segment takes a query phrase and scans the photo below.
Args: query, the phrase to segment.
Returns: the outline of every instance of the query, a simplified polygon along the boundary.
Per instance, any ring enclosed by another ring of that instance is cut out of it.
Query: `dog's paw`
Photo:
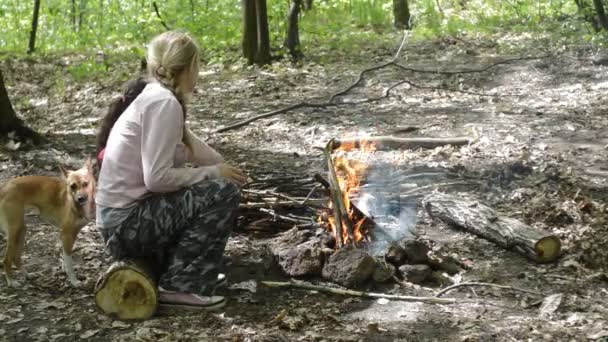
[[[8,287],[16,289],[21,287],[21,283],[13,279],[8,279],[8,278],[6,279]]]

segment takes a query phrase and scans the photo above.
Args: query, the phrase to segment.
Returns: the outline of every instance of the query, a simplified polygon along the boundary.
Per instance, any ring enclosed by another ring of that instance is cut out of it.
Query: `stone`
[[[422,284],[431,276],[432,272],[431,268],[427,265],[423,264],[411,265],[407,264],[399,267],[399,272],[401,273],[404,280],[416,284]]]
[[[404,250],[405,256],[405,263],[413,265],[418,264],[424,264],[428,262],[428,257],[429,247],[424,243],[422,241],[410,239],[400,241],[399,246]]]
[[[392,279],[396,274],[396,270],[395,266],[385,260],[381,258],[376,258],[376,267],[372,275],[374,282],[380,283],[385,282]]]
[[[270,242],[269,247],[271,253],[285,274],[292,277],[315,276],[321,275],[322,269],[327,256],[331,251],[327,246],[327,242],[330,237],[320,233],[318,234],[309,230],[299,230],[295,227],[278,236]]]
[[[376,267],[376,263],[375,259],[363,250],[347,245],[338,250],[332,255],[328,259],[323,268],[322,275],[324,279],[334,282],[349,288],[356,288],[362,286],[372,275]]]
[[[403,264],[404,264],[406,258],[406,254],[404,249],[400,246],[395,244],[389,246],[385,255],[385,257],[386,261],[392,264],[397,267],[398,267]]]

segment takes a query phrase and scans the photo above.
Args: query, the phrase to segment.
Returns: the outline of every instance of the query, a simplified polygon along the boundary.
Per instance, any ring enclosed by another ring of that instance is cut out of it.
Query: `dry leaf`
[[[99,329],[95,329],[97,330],[89,330],[85,332],[79,336],[82,339],[87,339],[95,335],[99,332]]]
[[[550,315],[556,311],[561,303],[563,295],[561,294],[554,294],[549,296],[545,297],[539,309],[540,313],[540,317],[546,317]]]

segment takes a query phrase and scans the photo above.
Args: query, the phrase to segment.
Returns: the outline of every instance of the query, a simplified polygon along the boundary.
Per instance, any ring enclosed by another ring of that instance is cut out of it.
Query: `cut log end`
[[[555,261],[560,255],[561,251],[561,243],[560,239],[555,236],[546,236],[537,241],[535,248],[538,263],[547,263]]]
[[[123,265],[112,267],[100,278],[97,284],[95,292],[95,298],[97,306],[105,313],[113,317],[124,320],[142,320],[150,318],[156,311],[158,304],[158,292],[156,284],[151,277],[135,265]]]

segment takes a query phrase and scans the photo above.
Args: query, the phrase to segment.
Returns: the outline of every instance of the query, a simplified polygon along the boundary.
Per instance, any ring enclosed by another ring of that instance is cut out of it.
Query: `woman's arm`
[[[210,178],[217,178],[219,169],[214,165],[196,168],[175,168],[176,152],[176,146],[181,140],[183,132],[183,114],[181,104],[174,98],[164,98],[151,103],[141,115],[141,148],[144,183],[147,189],[152,192],[171,192]]]
[[[184,134],[186,138],[190,143],[191,149],[186,148],[185,151],[186,156],[186,160],[192,163],[197,166],[202,166],[215,165],[219,163],[223,163],[224,161],[223,157],[216,151],[211,147],[194,134],[187,126],[184,130]]]

